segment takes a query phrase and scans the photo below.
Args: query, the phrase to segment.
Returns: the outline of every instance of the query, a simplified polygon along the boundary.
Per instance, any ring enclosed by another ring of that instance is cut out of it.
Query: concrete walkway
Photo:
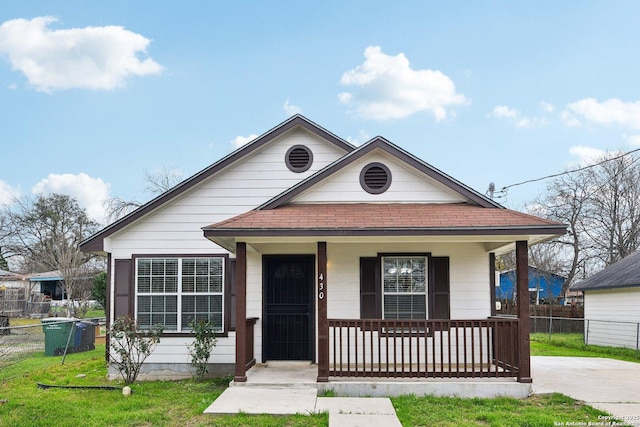
[[[397,427],[401,425],[389,398],[375,397],[358,398],[348,397],[318,397],[317,378],[317,368],[308,363],[288,362],[270,362],[268,367],[258,365],[247,371],[247,383],[232,383],[204,412],[205,414],[222,415],[236,414],[240,412],[251,414],[269,414],[274,415],[307,414],[329,412],[329,426],[334,427]]]
[[[581,400],[593,407],[607,412],[632,425],[640,425],[640,363],[635,363],[603,358],[563,357],[535,356],[531,358],[532,376],[534,380],[534,393],[543,393],[558,392],[577,400]]]
[[[207,414],[220,415],[243,413],[254,414],[269,414],[273,415],[306,414],[325,412],[329,412],[329,427],[392,427],[401,426],[394,409],[389,398],[317,397],[317,389],[304,387],[294,388],[254,387],[229,387],[203,412]]]

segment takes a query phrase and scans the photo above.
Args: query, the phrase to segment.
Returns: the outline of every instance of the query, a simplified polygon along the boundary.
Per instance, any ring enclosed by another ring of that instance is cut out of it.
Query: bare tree
[[[176,169],[168,168],[162,164],[160,169],[153,173],[145,169],[144,172],[145,185],[144,192],[153,196],[159,195],[171,189],[182,180],[182,172]],[[106,212],[107,220],[114,221],[126,215],[136,209],[142,206],[142,202],[135,200],[128,200],[118,197],[114,197],[105,201],[104,205]]]
[[[578,278],[582,278],[636,251],[640,246],[640,168],[635,157],[613,153],[606,155],[591,166],[559,176],[547,185],[547,192],[530,205],[530,212],[566,224],[568,228],[568,234],[535,247],[543,248],[547,254],[546,261],[536,261],[541,264],[551,264],[547,267],[537,266],[567,277],[563,293]]]
[[[89,218],[85,210],[80,207],[76,200],[66,195],[56,194],[45,196],[41,194],[34,199],[26,198],[16,200],[14,204],[8,211],[8,218],[14,231],[12,247],[15,252],[22,255],[26,258],[36,260],[51,269],[59,271],[63,279],[63,285],[68,301],[72,303],[74,298],[83,297],[81,292],[88,277],[92,277],[94,272],[90,262],[92,256],[80,251],[79,245],[82,240],[97,230],[98,224]],[[74,307],[70,304],[68,310],[70,315]]]

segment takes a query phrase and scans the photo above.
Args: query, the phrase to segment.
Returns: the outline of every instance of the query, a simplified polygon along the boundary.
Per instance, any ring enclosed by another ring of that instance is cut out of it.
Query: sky
[[[493,181],[497,189],[583,165],[608,151],[640,149],[640,3],[631,1],[482,1],[329,1],[316,2],[284,1],[73,1],[3,0],[0,6],[0,204],[11,205],[14,198],[55,192],[72,195],[97,221],[104,221],[103,201],[113,196],[144,202],[154,197],[145,190],[145,174],[167,169],[187,178],[297,113],[356,145],[380,135],[483,194]],[[521,210],[545,189],[545,180],[497,191],[497,201],[510,208]]]

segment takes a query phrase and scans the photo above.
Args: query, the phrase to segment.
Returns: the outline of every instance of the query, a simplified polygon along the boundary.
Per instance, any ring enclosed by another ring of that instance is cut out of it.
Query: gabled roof
[[[122,229],[140,218],[194,187],[203,181],[241,159],[247,156],[274,139],[295,128],[299,127],[322,138],[347,152],[352,152],[356,148],[351,144],[309,120],[301,114],[297,114],[255,139],[250,143],[236,150],[225,157],[180,183],[171,189],[157,197],[120,219],[109,225],[81,243],[81,250],[87,252],[100,252],[104,250],[103,239]]]
[[[343,204],[290,204],[271,209],[256,209],[202,229],[206,237],[251,236],[316,235],[320,236],[425,235],[462,235],[563,234],[567,228],[559,223],[506,209],[488,208],[462,203],[450,204],[406,203],[345,203]]]
[[[576,291],[580,290],[585,291],[600,289],[610,289],[632,287],[640,286],[640,251],[637,251],[632,254],[615,263],[610,265],[601,271],[580,282],[573,285],[570,290]]]
[[[312,175],[257,208],[259,210],[276,208],[287,203],[303,192],[357,160],[377,149],[381,149],[428,176],[465,197],[472,203],[484,207],[504,208],[502,206],[485,196],[479,193],[448,175],[411,154],[382,137],[378,136],[371,140]]]
[[[533,270],[534,274],[536,274],[544,276],[555,276],[563,280],[567,280],[567,277],[562,275],[551,272],[550,271],[538,268],[532,265],[528,266],[529,273],[530,275]],[[501,276],[504,275],[517,272],[515,268],[511,269],[510,269],[499,272]]]

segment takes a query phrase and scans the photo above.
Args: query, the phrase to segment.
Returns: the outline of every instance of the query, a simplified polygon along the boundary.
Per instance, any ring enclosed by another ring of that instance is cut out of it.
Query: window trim
[[[163,253],[161,254],[133,254],[131,258],[133,264],[131,270],[131,276],[133,295],[133,316],[136,321],[138,320],[138,286],[137,267],[139,258],[155,258],[162,259],[171,258],[175,259],[192,258],[223,258],[223,286],[222,299],[223,321],[223,330],[215,333],[216,337],[227,337],[230,330],[235,330],[230,328],[231,324],[230,294],[231,288],[230,259],[229,254],[206,253],[204,254],[167,254]],[[187,337],[196,335],[191,331],[171,331],[162,333],[162,337]],[[182,308],[178,305],[178,315],[180,318]],[[160,295],[173,295],[173,293],[157,294]],[[187,295],[194,295],[194,293],[187,293]],[[182,263],[179,263],[179,269],[180,267]],[[181,304],[179,298],[178,304]],[[181,290],[179,283],[179,290]],[[205,295],[211,295],[210,293]]]
[[[431,258],[430,254],[379,254],[378,259],[380,271],[380,287],[381,309],[381,315],[383,320],[386,319],[385,314],[385,299],[387,294],[392,295],[424,295],[425,303],[425,319],[387,319],[390,320],[429,320],[430,316],[430,309],[429,299],[430,301],[431,269]],[[425,260],[425,288],[423,292],[410,292],[406,293],[400,292],[386,292],[384,280],[385,275],[384,268],[384,258],[421,258]]]

